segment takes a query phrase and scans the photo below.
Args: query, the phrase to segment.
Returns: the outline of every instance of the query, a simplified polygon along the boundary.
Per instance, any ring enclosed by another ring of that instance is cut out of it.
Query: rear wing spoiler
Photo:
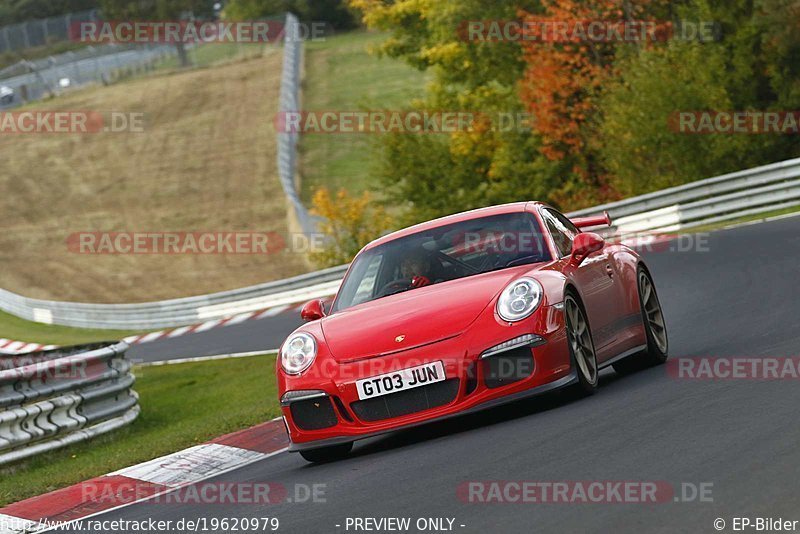
[[[583,217],[577,217],[569,219],[577,228],[583,228],[599,226],[611,226],[612,222],[610,216],[607,211],[603,211],[602,215]]]

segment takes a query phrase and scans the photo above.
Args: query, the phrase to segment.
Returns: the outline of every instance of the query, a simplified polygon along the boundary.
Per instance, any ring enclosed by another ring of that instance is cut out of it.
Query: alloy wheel
[[[588,383],[594,385],[597,381],[597,364],[596,357],[588,323],[582,310],[574,298],[568,296],[565,300],[566,321],[569,332],[568,338],[575,358],[576,364],[583,377]]]
[[[666,353],[667,347],[666,327],[661,307],[656,292],[650,279],[645,272],[639,272],[638,282],[641,301],[648,328],[657,347],[662,353]]]

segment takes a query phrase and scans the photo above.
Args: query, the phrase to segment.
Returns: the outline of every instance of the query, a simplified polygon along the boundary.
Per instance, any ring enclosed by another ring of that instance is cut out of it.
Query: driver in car
[[[430,258],[424,253],[419,251],[409,255],[403,259],[400,266],[401,276],[405,279],[410,279],[411,283],[410,288],[416,288],[426,286],[431,284],[430,276],[432,272]]]

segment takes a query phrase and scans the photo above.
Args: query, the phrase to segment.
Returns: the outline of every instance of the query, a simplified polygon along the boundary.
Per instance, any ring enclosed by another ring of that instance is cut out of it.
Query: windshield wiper
[[[538,256],[524,256],[526,257],[517,258],[506,263],[506,264],[497,266],[486,270],[481,271],[481,273],[485,273],[492,272],[504,269],[521,265],[537,263],[543,260]]]
[[[505,268],[521,265],[532,263],[536,263],[542,261],[539,256],[529,255],[531,256],[526,256],[514,259],[506,263]]]

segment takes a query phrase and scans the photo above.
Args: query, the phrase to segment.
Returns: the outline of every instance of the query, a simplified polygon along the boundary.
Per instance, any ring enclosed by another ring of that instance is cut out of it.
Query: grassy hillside
[[[106,87],[95,87],[36,104],[32,109],[143,112],[145,127],[144,133],[0,135],[3,171],[0,175],[0,204],[4,231],[0,236],[0,286],[31,297],[99,302],[130,302],[177,297],[239,287],[297,274],[308,269],[301,254],[241,255],[88,255],[69,252],[65,240],[70,233],[84,231],[240,231],[287,232],[286,208],[276,173],[274,118],[277,106],[281,67],[280,49],[268,48],[264,57],[203,69],[143,78]]]
[[[0,174],[0,202],[6,231],[0,235],[0,286],[31,297],[98,302],[134,302],[178,297],[240,287],[305,272],[310,268],[302,254],[287,252],[265,255],[83,255],[69,252],[65,241],[71,233],[85,231],[242,231],[287,232],[286,206],[276,174],[274,118],[281,74],[281,50],[267,47],[263,57],[217,65],[221,59],[251,55],[254,50],[206,46],[196,52],[198,63],[215,67],[139,78],[107,87],[96,87],[76,92],[30,107],[43,110],[88,110],[144,113],[145,132],[83,135],[0,135],[4,172]],[[380,33],[354,32],[307,44],[303,105],[306,110],[399,109],[423,94],[426,76],[397,60],[373,56],[367,51],[386,37]],[[305,199],[319,184],[359,191],[372,185],[374,135],[305,135],[301,140],[301,175]]]
[[[412,99],[423,97],[427,75],[398,60],[373,55],[368,52],[387,37],[382,33],[354,32],[335,36],[325,41],[308,43],[306,52],[303,103],[303,109],[311,111],[347,111],[377,109],[404,109]],[[304,198],[309,199],[316,187],[323,185],[336,189],[342,187],[352,191],[368,189],[373,183],[375,134],[311,134],[301,137],[301,174]]]

